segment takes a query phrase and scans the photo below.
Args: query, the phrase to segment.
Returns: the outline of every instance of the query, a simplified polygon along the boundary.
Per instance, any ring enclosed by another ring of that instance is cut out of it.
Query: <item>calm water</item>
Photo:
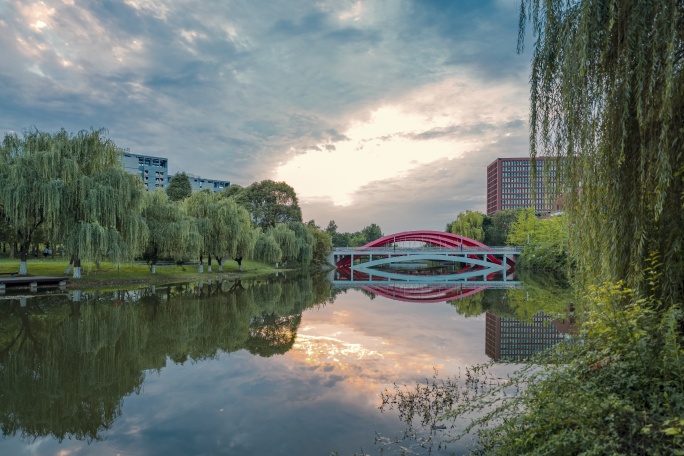
[[[323,278],[279,278],[270,280],[176,285],[151,289],[27,297],[5,296],[0,301],[0,421],[4,438],[0,439],[0,455],[329,455],[333,450],[344,456],[359,453],[379,454],[382,447],[376,443],[376,435],[391,438],[400,436],[405,427],[394,412],[379,412],[380,392],[397,384],[414,384],[432,376],[436,367],[441,375],[458,375],[459,368],[491,360],[486,353],[487,321],[513,321],[543,310],[559,310],[558,291],[533,281],[526,289],[489,290],[452,302],[420,303],[399,301],[357,289],[336,290]],[[463,453],[465,447],[450,443],[446,450],[433,449],[433,454]],[[386,448],[384,454],[398,454],[399,444]]]

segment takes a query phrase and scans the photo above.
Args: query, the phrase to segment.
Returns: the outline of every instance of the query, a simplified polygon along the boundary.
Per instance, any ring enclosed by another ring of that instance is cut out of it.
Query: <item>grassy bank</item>
[[[156,274],[152,274],[148,265],[137,263],[117,263],[101,262],[99,269],[92,263],[83,263],[82,279],[70,278],[67,286],[74,288],[96,288],[127,284],[156,284],[215,279],[247,278],[256,276],[272,274],[279,271],[272,266],[258,262],[243,260],[243,273],[239,272],[237,263],[231,260],[224,263],[222,272],[218,272],[218,264],[213,262],[211,273],[207,272],[207,267],[205,263],[204,273],[198,273],[198,265],[161,265],[156,267]],[[28,269],[28,276],[65,276],[64,271],[68,265],[68,259],[59,257],[52,258],[30,257],[27,263]],[[0,272],[14,272],[19,270],[20,260],[0,255]]]

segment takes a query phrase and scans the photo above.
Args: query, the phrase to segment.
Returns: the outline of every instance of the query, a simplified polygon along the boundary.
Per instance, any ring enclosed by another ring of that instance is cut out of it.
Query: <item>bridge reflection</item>
[[[522,282],[515,280],[515,275],[490,274],[478,280],[456,280],[447,275],[402,275],[402,279],[390,279],[340,267],[329,275],[329,279],[333,287],[345,289],[354,288],[386,298],[398,301],[414,303],[430,303],[451,302],[464,299],[487,290],[506,289],[524,289]],[[485,354],[493,360],[500,361],[521,362],[531,358],[542,351],[576,334],[574,308],[570,304],[563,315],[549,315],[539,311],[527,319],[518,318],[508,315],[500,315],[489,310],[485,310]]]
[[[334,288],[358,288],[371,293],[391,299],[406,302],[425,303],[446,302],[465,298],[488,289],[496,289],[523,288],[522,283],[516,280],[513,274],[505,276],[499,273],[493,273],[474,279],[466,280],[457,274],[432,274],[425,272],[414,271],[415,275],[404,273],[399,274],[385,273],[377,271],[371,274],[346,268],[338,268],[330,273],[329,280]]]

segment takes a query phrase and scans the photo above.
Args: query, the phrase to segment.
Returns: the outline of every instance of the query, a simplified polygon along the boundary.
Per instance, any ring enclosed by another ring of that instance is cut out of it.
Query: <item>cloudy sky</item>
[[[528,84],[530,53],[516,54],[519,0],[0,0],[0,132],[19,132],[32,126],[45,131],[106,128],[112,140],[134,153],[168,157],[170,172],[184,171],[243,185],[265,179],[283,180],[296,189],[305,220],[313,219],[324,228],[333,218],[341,231],[355,231],[377,222],[386,234],[411,229],[443,229],[461,210],[485,210],[485,167],[497,157],[525,156],[528,152]]]

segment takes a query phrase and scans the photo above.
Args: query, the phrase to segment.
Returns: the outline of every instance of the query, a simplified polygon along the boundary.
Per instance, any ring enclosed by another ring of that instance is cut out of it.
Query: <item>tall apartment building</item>
[[[537,170],[536,179],[532,183],[531,158],[498,158],[487,167],[487,216],[501,210],[533,207],[536,212],[549,212],[554,209],[553,204],[557,197],[556,190],[556,161],[545,157],[536,157]]]
[[[485,342],[485,352],[491,359],[496,360],[520,361],[530,358],[541,351],[558,343],[570,336],[561,330],[565,327],[556,324],[552,317],[541,313],[535,314],[530,322],[525,322],[509,317],[500,317],[490,312],[486,312]]]
[[[129,173],[140,176],[145,186],[148,191],[158,188],[164,188],[167,181],[168,171],[168,158],[134,154],[127,152],[123,154],[122,161],[123,166]]]
[[[230,181],[202,178],[194,174],[186,173],[188,177],[193,191],[199,191],[203,190],[208,189],[214,192],[219,192],[230,186]],[[166,180],[166,184],[168,185],[168,183],[173,176],[168,176]]]

